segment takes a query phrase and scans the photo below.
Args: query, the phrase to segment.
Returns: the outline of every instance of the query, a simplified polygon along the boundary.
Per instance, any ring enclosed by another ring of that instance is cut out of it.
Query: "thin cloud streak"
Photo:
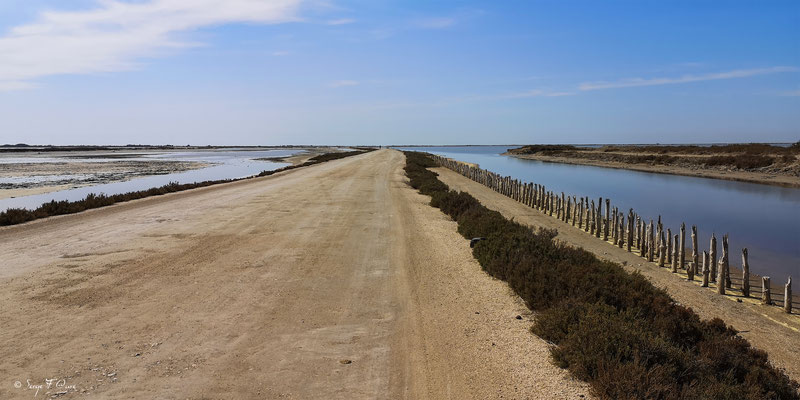
[[[102,73],[134,69],[140,59],[162,55],[171,50],[196,46],[200,44],[178,39],[177,34],[205,27],[231,23],[248,23],[273,24],[298,21],[296,14],[302,0],[226,0],[224,8],[215,0],[154,0],[133,3],[114,0],[98,1],[96,8],[79,11],[53,11],[41,13],[35,22],[15,27],[0,39],[0,90],[17,90],[33,87],[36,79],[53,75]]]
[[[350,24],[354,23],[357,21],[355,19],[347,18],[341,18],[343,19],[339,19],[331,20],[326,22],[326,25],[334,26]]]
[[[582,91],[587,91],[609,89],[635,87],[681,84],[695,82],[741,78],[750,77],[760,75],[798,71],[798,68],[786,66],[777,66],[775,67],[752,69],[745,69],[714,73],[699,75],[685,75],[675,78],[633,78],[625,79],[613,82],[588,82],[579,85],[578,89]]]

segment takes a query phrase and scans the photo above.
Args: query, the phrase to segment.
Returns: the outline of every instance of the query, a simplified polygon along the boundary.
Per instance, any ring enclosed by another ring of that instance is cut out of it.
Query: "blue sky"
[[[17,143],[329,144],[617,143],[800,141],[800,1],[471,1],[135,0],[4,0],[0,5],[0,143]]]

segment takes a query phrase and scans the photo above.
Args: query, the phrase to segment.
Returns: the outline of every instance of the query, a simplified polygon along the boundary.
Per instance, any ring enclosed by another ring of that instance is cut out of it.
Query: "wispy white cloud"
[[[133,2],[114,0],[98,0],[96,8],[79,11],[51,11],[41,13],[35,22],[15,27],[0,38],[0,90],[16,90],[32,87],[36,78],[66,74],[86,74],[133,69],[142,58],[163,55],[170,50],[198,45],[198,43],[180,39],[177,34],[205,27],[238,22],[270,24],[298,21],[296,14],[302,0],[227,0],[222,4],[216,0],[149,0]]]
[[[331,82],[327,85],[330,88],[337,88],[360,85],[359,84],[359,82],[354,80],[339,80]]]
[[[744,69],[713,73],[697,75],[685,75],[673,78],[631,78],[610,82],[589,82],[578,85],[580,90],[585,91],[608,89],[634,87],[680,84],[695,82],[728,79],[743,78],[761,75],[785,72],[791,72],[798,71],[798,68],[786,66],[777,66],[775,67],[752,69]]]
[[[355,23],[356,21],[355,19],[347,18],[343,18],[339,19],[336,19],[327,21],[326,24],[327,25],[335,26]]]

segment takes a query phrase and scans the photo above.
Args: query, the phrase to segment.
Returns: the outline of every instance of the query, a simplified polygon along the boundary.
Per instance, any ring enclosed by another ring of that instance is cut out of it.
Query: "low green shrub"
[[[531,309],[539,312],[531,331],[556,345],[552,353],[556,364],[570,370],[576,377],[588,381],[598,397],[606,399],[800,399],[799,384],[771,365],[765,353],[754,349],[730,327],[718,319],[703,321],[689,308],[676,304],[664,290],[656,288],[640,274],[626,272],[620,265],[599,259],[590,252],[555,241],[556,231],[536,230],[504,218],[500,213],[488,209],[469,194],[452,191],[428,168],[436,165],[426,154],[406,151],[407,162],[405,169],[411,186],[431,196],[431,204],[458,222],[458,230],[465,238],[486,237],[473,247],[473,254],[485,271],[492,276],[506,281]]]

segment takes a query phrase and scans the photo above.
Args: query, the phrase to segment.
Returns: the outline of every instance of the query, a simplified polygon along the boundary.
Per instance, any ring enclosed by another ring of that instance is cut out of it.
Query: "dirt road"
[[[633,253],[629,253],[568,224],[500,194],[449,169],[436,168],[439,178],[454,190],[468,192],[488,208],[501,212],[505,217],[527,225],[558,230],[557,239],[574,246],[580,247],[592,252],[601,258],[625,265],[628,270],[640,272],[657,287],[666,289],[676,301],[691,308],[704,319],[718,317],[741,332],[741,336],[749,340],[754,347],[767,351],[771,362],[780,368],[784,368],[789,376],[796,380],[800,379],[800,322],[795,311],[792,316],[785,314],[779,307],[762,305],[758,300],[751,298],[744,299],[734,296],[721,296],[709,288],[701,288],[699,280],[690,281],[670,272],[670,268],[660,268]]]
[[[455,223],[426,204],[428,199],[406,186],[402,168],[405,160],[400,152],[384,150],[260,178],[136,201],[0,230],[0,398],[34,398],[37,385],[45,385],[45,379],[63,379],[61,387],[42,387],[36,399],[67,391],[63,398],[288,398],[353,399],[576,398],[589,393],[586,386],[550,364],[546,344],[529,333],[531,315],[505,284],[487,277],[471,255],[467,241],[457,235]]]

